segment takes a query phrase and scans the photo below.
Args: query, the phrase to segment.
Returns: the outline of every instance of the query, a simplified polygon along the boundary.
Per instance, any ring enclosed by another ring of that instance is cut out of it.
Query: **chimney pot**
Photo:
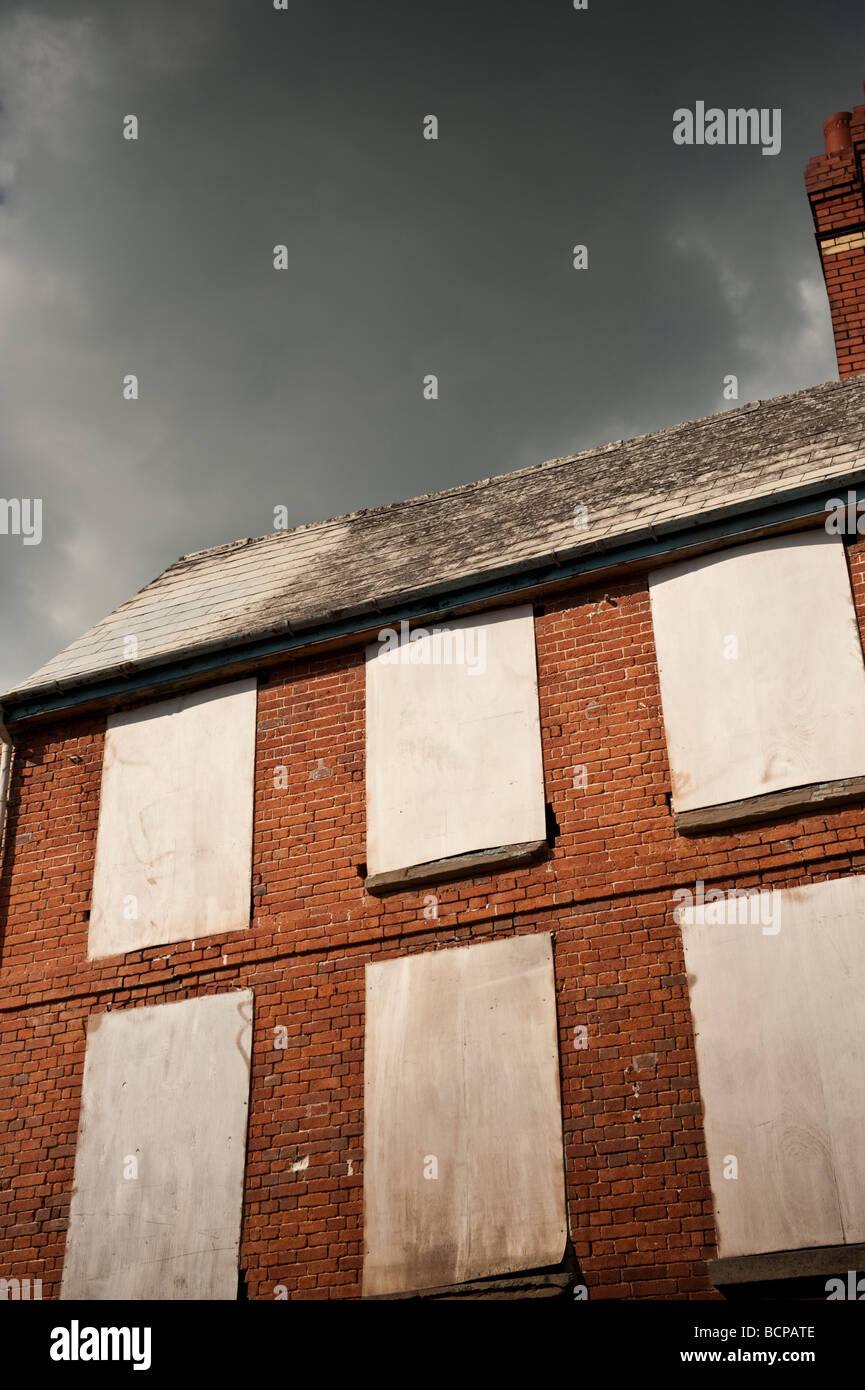
[[[848,111],[842,111],[834,114],[824,123],[824,131],[825,151],[827,155],[844,152],[853,148],[850,127],[852,113]]]

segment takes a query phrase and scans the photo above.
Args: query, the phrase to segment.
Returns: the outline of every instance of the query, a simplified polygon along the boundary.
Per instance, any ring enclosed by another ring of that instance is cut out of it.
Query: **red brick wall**
[[[818,238],[838,236],[865,229],[865,184],[863,180],[863,160],[865,156],[865,104],[854,109],[850,126],[851,147],[845,151],[816,157],[807,166],[805,181]],[[830,308],[840,378],[865,372],[865,249],[861,246],[846,252],[822,254],[823,267]]]
[[[360,651],[283,666],[259,690],[253,875],[256,908],[251,930],[87,963],[87,914],[94,858],[104,721],[94,718],[20,734],[0,894],[0,1275],[42,1277],[45,1298],[58,1294],[71,1190],[87,1016],[94,1013],[250,986],[256,999],[242,1263],[252,1298],[271,1298],[280,1284],[295,1298],[358,1296],[362,1261],[363,1048],[364,964],[386,956],[534,930],[554,932],[569,1211],[574,1247],[591,1297],[711,1297],[704,1260],[714,1254],[714,1231],[681,938],[673,919],[673,889],[702,879],[717,887],[778,887],[861,871],[865,865],[865,807],[793,818],[729,834],[686,839],[674,836],[647,587],[642,577],[548,602],[536,621],[546,792],[561,829],[551,859],[538,865],[439,887],[437,921],[423,915],[428,888],[382,900],[364,896],[364,672]],[[850,555],[860,625],[865,633],[865,542]],[[574,1048],[575,1026],[588,1027],[588,1049]],[[289,769],[289,788],[275,789],[274,769]],[[288,1049],[273,1046],[279,1025],[288,1029]],[[587,769],[587,787],[573,785],[580,764]]]

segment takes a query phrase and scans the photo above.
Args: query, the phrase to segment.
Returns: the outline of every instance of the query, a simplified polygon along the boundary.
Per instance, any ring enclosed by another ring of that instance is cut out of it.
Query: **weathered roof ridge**
[[[362,631],[381,614],[434,612],[481,587],[503,597],[525,586],[527,575],[574,565],[596,572],[626,546],[647,543],[653,556],[676,554],[696,529],[721,525],[734,535],[743,517],[783,504],[799,515],[804,498],[812,509],[824,488],[865,481],[865,374],[760,401],[435,493],[190,553],[170,566],[2,699],[7,709],[114,679],[126,689],[152,689],[157,670],[204,657],[211,673],[236,664],[254,643],[277,641],[268,651],[300,650],[306,633],[311,642]],[[129,635],[136,637],[136,659],[126,657]]]
[[[462,493],[467,494],[500,482],[572,464],[590,456],[603,454],[626,445],[635,445],[662,435],[667,436],[718,421],[732,421],[762,407],[781,406],[792,398],[836,388],[844,388],[850,382],[834,379],[779,396],[746,402],[732,409],[722,410],[650,431],[591,446],[568,455],[561,456],[452,487],[300,524],[287,530],[271,531],[255,537],[248,537],[221,543],[182,555],[164,570],[162,575],[182,564],[270,541],[279,542],[297,534],[343,524],[361,518],[446,499]]]

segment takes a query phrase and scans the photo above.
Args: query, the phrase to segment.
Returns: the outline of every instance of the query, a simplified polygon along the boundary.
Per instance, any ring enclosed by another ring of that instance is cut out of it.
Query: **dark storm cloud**
[[[44,539],[38,547],[0,535],[0,688],[22,677],[185,551],[270,529],[274,505],[286,504],[293,524],[427,492],[724,408],[723,376],[736,373],[743,401],[782,393],[835,375],[828,315],[801,172],[820,148],[823,118],[862,99],[865,17],[858,3],[656,3],[592,0],[584,13],[565,0],[419,4],[292,1],[284,13],[265,0],[6,0],[0,11],[0,494],[44,499]],[[776,158],[752,148],[682,148],[672,144],[673,110],[696,103],[783,109],[783,145]],[[438,402],[423,401],[422,378],[434,372],[441,382]],[[572,269],[573,244],[589,246],[589,271]],[[420,138],[425,114],[439,116],[439,141]],[[141,121],[137,143],[120,138],[126,113]],[[139,376],[140,400],[121,399],[125,374]],[[272,247],[288,246],[289,270],[272,270]]]

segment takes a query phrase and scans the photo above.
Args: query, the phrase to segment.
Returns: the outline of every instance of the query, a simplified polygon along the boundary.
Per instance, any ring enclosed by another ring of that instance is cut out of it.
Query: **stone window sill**
[[[855,777],[793,788],[722,804],[682,812],[674,813],[674,829],[682,835],[697,835],[770,819],[781,819],[800,812],[813,812],[865,799],[865,777]]]
[[[865,1243],[826,1247],[815,1247],[718,1259],[708,1262],[708,1272],[711,1283],[717,1287],[790,1279],[798,1279],[819,1276],[846,1278],[847,1271],[865,1269]]]
[[[436,884],[459,878],[467,878],[511,867],[520,867],[536,862],[545,856],[549,848],[546,839],[477,851],[368,876],[365,880],[365,890],[371,894],[379,896],[389,893],[410,890],[419,886]]]
[[[459,1299],[518,1300],[530,1298],[573,1297],[571,1290],[581,1278],[572,1261],[566,1258],[558,1265],[539,1270],[511,1273],[475,1280],[460,1284],[371,1296],[364,1301],[384,1301],[414,1299],[453,1300]]]

